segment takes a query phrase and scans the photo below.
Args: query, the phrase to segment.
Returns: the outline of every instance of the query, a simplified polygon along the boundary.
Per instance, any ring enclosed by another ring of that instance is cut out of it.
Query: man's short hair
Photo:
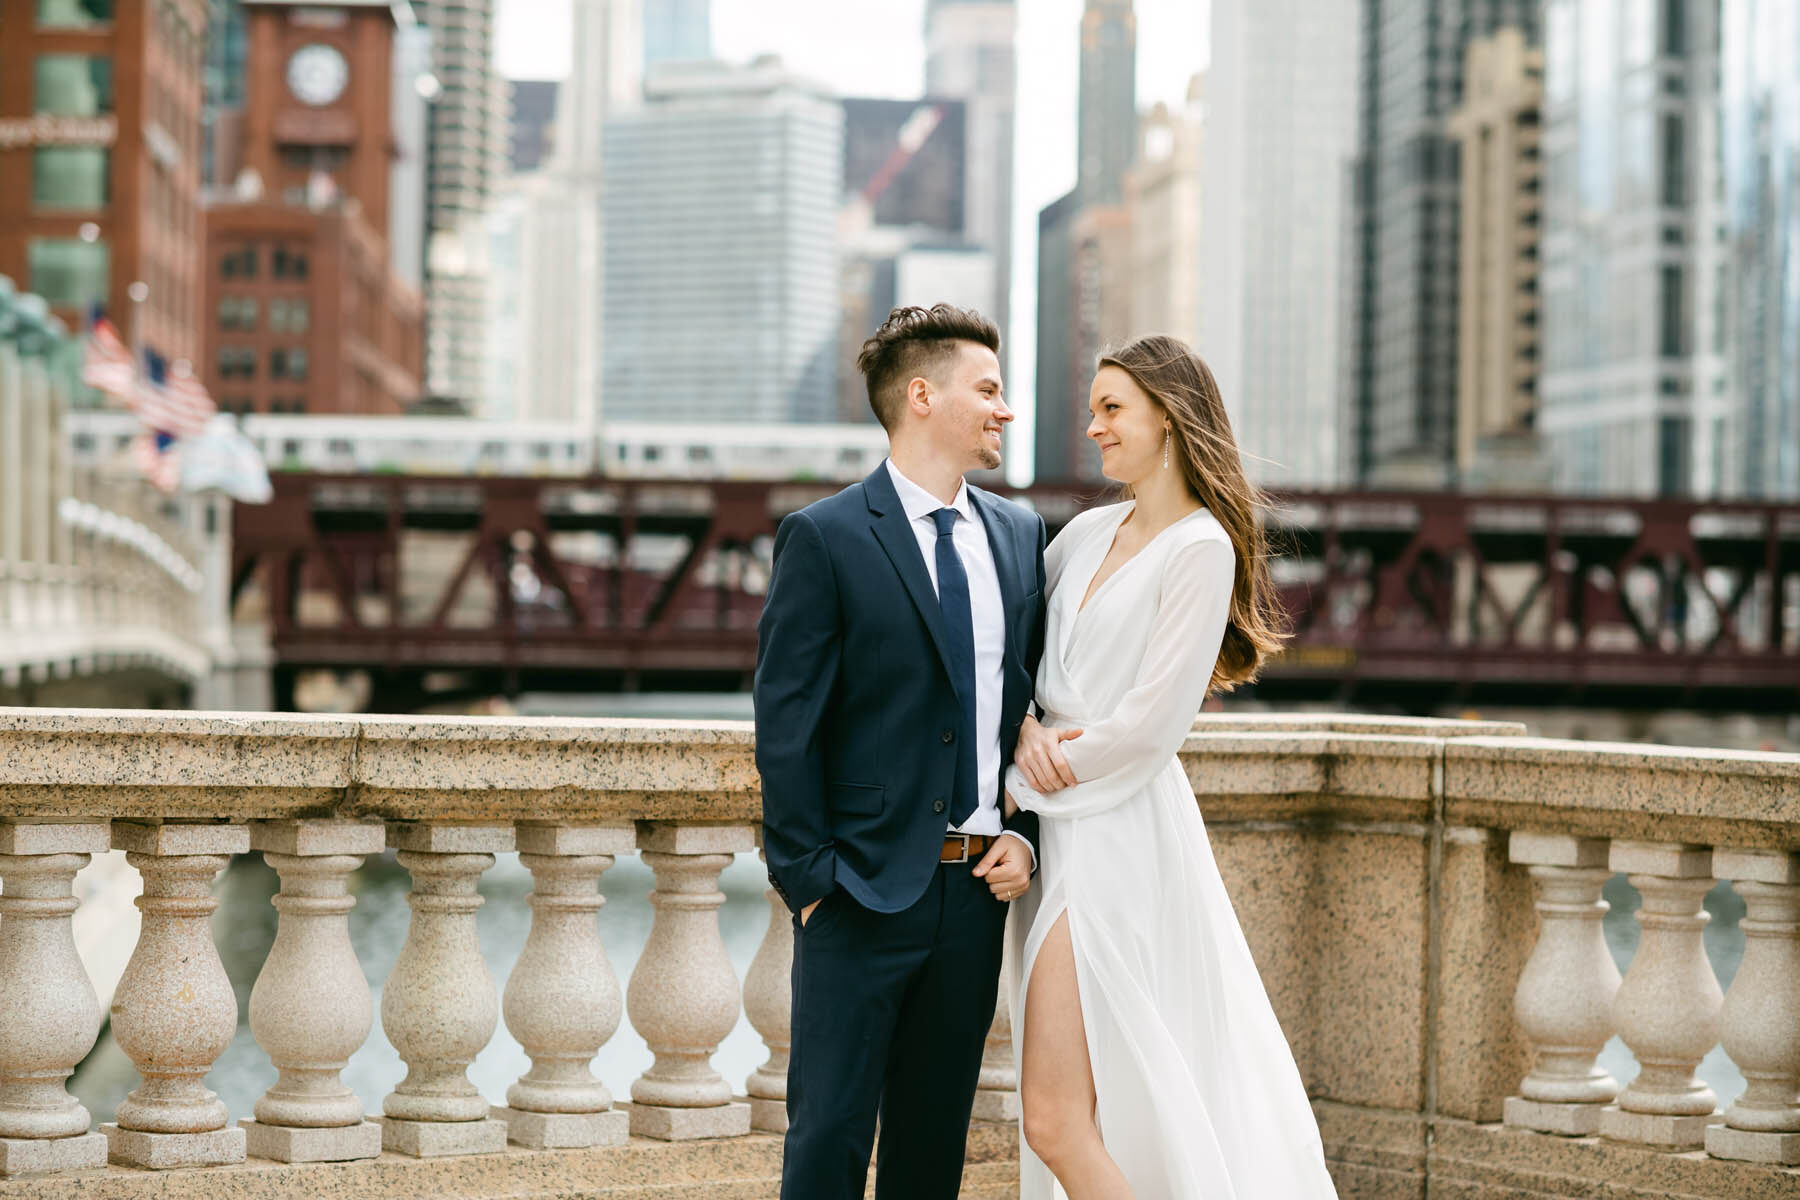
[[[1000,334],[993,322],[976,311],[941,303],[928,308],[910,306],[894,308],[877,331],[863,343],[856,365],[865,378],[870,405],[881,424],[892,433],[905,407],[907,386],[914,377],[934,378],[954,360],[956,341],[970,341],[999,353]]]

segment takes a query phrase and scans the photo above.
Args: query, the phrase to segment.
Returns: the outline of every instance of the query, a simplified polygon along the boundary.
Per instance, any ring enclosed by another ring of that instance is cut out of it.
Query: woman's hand
[[[1049,729],[1040,724],[1034,717],[1027,715],[1021,725],[1014,760],[1027,780],[1039,793],[1048,794],[1076,784],[1077,780],[1061,748],[1061,742],[1081,737],[1082,729]]]

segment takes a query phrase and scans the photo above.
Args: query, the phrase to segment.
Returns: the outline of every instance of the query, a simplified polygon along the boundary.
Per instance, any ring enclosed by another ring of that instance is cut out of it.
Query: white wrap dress
[[[1195,797],[1176,756],[1205,697],[1227,621],[1235,555],[1223,527],[1203,509],[1164,529],[1081,603],[1132,503],[1086,511],[1069,524],[1046,550],[1047,626],[1035,697],[1045,726],[1085,730],[1061,746],[1079,784],[1046,795],[1033,790],[1015,765],[1008,770],[1007,790],[1022,807],[1040,814],[1039,873],[1010,916],[1021,969],[1015,982],[1015,1039],[1029,1021],[1025,985],[1044,937],[1064,911],[1068,916],[1102,1138],[1140,1200],[1306,1200],[1335,1196],[1309,1100],[1219,875]],[[1021,1147],[1021,1200],[1065,1200],[1047,1167]]]

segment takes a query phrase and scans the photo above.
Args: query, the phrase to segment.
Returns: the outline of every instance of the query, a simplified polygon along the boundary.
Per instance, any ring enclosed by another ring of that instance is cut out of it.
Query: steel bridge
[[[541,690],[742,689],[748,685],[772,536],[780,517],[836,489],[839,484],[300,474],[279,474],[272,504],[236,507],[232,598],[240,620],[267,615],[276,654],[276,705],[290,705],[297,671],[368,672],[376,709],[406,710],[439,698]],[[1263,699],[1328,701],[1421,710],[1448,704],[1564,704],[1800,711],[1800,505],[1393,492],[1278,494],[1273,569],[1293,624],[1294,640],[1253,691]],[[1109,497],[1070,485],[998,490],[1037,508],[1055,532],[1077,511]]]

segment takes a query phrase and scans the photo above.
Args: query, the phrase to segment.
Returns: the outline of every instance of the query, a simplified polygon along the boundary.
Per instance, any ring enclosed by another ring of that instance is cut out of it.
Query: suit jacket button
[[[942,742],[947,744],[954,741],[954,729],[946,728],[941,731],[940,738]]]
[[[934,813],[943,813],[946,809],[946,803],[943,799],[938,799],[933,801],[933,809]]]

